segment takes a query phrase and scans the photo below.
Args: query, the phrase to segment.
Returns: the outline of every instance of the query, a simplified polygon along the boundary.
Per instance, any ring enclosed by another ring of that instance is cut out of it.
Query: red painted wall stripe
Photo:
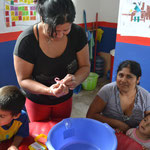
[[[117,28],[117,23],[104,22],[100,22],[99,21],[98,26],[105,27],[113,28]]]
[[[122,36],[119,34],[117,34],[116,42],[130,43],[133,44],[148,46],[150,46],[150,38],[143,37],[131,36]],[[13,32],[0,34],[0,42],[5,42],[9,41],[16,40],[22,31],[17,31],[19,32]],[[99,21],[98,26],[107,27],[113,28],[117,28],[117,23],[101,22],[100,23]],[[87,23],[87,27],[90,28],[91,28],[95,25],[94,24],[92,21],[91,23]],[[84,27],[84,24],[78,24],[83,27]]]
[[[0,32],[0,42],[4,42],[16,40],[22,31],[17,31],[19,32],[15,32],[3,33],[1,34]],[[107,27],[113,28],[117,28],[117,23],[102,22],[98,22],[98,26]],[[87,27],[92,29],[93,28],[94,28],[95,23],[93,22],[89,22],[91,23],[87,23]],[[80,26],[84,28],[84,22],[83,24],[79,24]]]
[[[17,31],[19,32],[13,32],[0,34],[0,42],[4,42],[16,40],[22,31]]]
[[[99,20],[98,25],[99,26],[104,27],[117,28],[117,23],[104,22],[100,22]],[[95,22],[89,22],[91,23],[87,23],[87,27],[90,28],[94,28],[95,26]],[[83,24],[78,24],[82,27],[84,27],[84,22]]]
[[[119,34],[117,34],[116,42],[128,43],[133,44],[142,45],[146,46],[150,46],[150,38],[143,37],[131,36],[122,36]]]

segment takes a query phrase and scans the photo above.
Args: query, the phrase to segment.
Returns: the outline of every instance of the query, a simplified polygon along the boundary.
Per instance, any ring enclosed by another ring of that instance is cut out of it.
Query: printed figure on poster
[[[150,37],[150,0],[120,0],[119,18],[118,21],[118,28],[117,33],[122,35],[123,36],[135,36],[146,37]]]

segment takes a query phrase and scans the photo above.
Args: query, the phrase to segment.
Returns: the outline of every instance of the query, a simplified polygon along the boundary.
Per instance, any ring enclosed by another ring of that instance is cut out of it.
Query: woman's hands
[[[70,74],[67,74],[62,81],[70,90],[74,90],[78,84],[77,85],[77,81],[74,75]]]
[[[121,121],[118,121],[118,123],[116,129],[118,131],[122,131],[120,132],[126,133],[127,130],[130,129],[130,126],[129,126],[125,123]]]
[[[60,82],[61,83],[52,84],[54,85],[50,86],[49,91],[50,94],[54,96],[59,97],[63,96],[69,93],[69,88],[64,84]]]
[[[71,90],[75,89],[76,85],[77,87],[77,82],[75,76],[71,74],[67,74],[64,78],[65,79],[59,80],[59,78],[55,78],[56,84],[52,84],[54,85],[50,86],[49,91],[51,95],[58,97],[60,97],[69,93],[69,90]]]

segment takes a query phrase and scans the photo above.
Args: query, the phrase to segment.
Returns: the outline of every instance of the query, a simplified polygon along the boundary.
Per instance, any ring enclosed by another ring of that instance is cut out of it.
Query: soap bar
[[[28,148],[30,149],[28,150],[46,150],[46,148],[39,144],[40,143],[35,142],[33,143],[31,145],[30,144]]]

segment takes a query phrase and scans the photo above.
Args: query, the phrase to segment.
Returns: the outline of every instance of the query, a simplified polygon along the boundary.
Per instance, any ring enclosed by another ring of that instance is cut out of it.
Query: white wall
[[[87,10],[86,11],[87,18],[87,22],[95,22],[96,18],[96,12],[98,12],[98,20],[100,21],[104,21],[108,22],[117,23],[118,19],[119,2],[119,0],[73,0],[74,3],[76,8],[76,16],[75,23],[83,23],[83,9]]]
[[[99,0],[100,2],[100,7],[99,11],[100,17],[100,21],[114,22],[117,23],[118,21],[119,5],[120,0]]]
[[[99,10],[100,2],[100,0],[73,0],[74,3],[76,8],[76,16],[75,23],[83,23],[83,11],[85,8],[86,14],[87,22],[94,22],[96,19],[96,12],[100,11]]]

